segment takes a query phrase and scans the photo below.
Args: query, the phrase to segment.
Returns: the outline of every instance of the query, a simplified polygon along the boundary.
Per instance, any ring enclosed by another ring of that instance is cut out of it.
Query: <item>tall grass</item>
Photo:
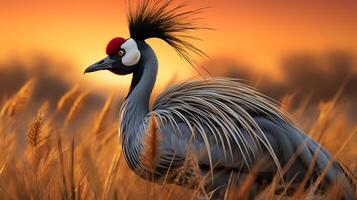
[[[45,103],[38,109],[32,109],[35,105],[30,103],[34,80],[29,80],[14,96],[6,100],[1,110],[0,125],[0,199],[194,199],[198,196],[205,198],[211,196],[201,191],[204,178],[197,171],[194,159],[187,160],[180,170],[177,181],[186,181],[191,184],[193,189],[188,189],[165,183],[160,185],[143,180],[135,175],[127,166],[122,154],[120,145],[117,138],[117,131],[118,127],[117,118],[112,115],[113,104],[118,102],[111,95],[98,111],[90,111],[79,109],[85,104],[88,92],[80,90],[79,86],[75,86],[58,100],[57,107],[52,109]],[[335,157],[343,162],[346,168],[350,170],[352,179],[357,170],[357,148],[356,125],[347,124],[343,117],[343,111],[336,109],[337,97],[328,102],[321,102],[317,114],[308,121],[313,121],[310,130],[310,134],[324,144],[332,153]],[[254,189],[254,173],[246,177],[241,177],[237,174],[231,174],[229,189],[225,195],[226,199],[249,199],[249,191]],[[145,158],[147,163],[154,165],[156,148],[156,143],[160,141],[156,136],[155,124],[152,120],[150,132],[147,139],[147,154]],[[258,195],[258,199],[286,199],[285,194],[290,192],[283,189],[281,194],[275,195],[278,185],[274,180],[267,188]],[[302,106],[296,110],[292,109],[293,95],[288,95],[281,101],[285,109],[289,109],[297,119],[304,115],[306,106]],[[336,199],[341,195],[339,185],[335,185],[326,195],[314,195],[312,199]],[[290,199],[301,199],[308,198],[315,189],[313,185],[309,190],[301,187]],[[187,180],[185,176],[186,170],[190,170],[199,177],[194,180]],[[84,120],[75,120],[83,113],[94,117]],[[28,128],[25,132],[15,126],[23,124]],[[28,138],[25,146],[18,142],[21,138]],[[237,188],[233,182],[241,181],[241,187]],[[62,120],[55,117],[60,111],[63,116]],[[332,119],[339,112],[339,119]],[[8,121],[13,121],[13,126],[9,126]],[[19,114],[27,111],[27,115]],[[301,125],[307,127],[305,123]],[[25,117],[29,115],[33,117]]]
[[[8,99],[4,105],[2,105],[2,110],[1,108],[0,116],[9,115],[7,116],[12,116],[14,115],[22,109],[28,101],[32,94],[34,87],[35,83],[35,79],[31,79],[27,81],[23,86],[12,98]]]

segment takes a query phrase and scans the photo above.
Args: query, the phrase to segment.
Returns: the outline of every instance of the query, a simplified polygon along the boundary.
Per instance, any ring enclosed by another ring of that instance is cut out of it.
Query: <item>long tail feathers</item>
[[[321,173],[311,191],[314,192],[320,184],[325,180],[330,186],[335,185],[342,186],[344,199],[356,199],[352,181],[341,165],[331,157],[329,153],[322,146],[312,139],[298,130],[297,128],[295,134],[291,134],[292,138],[291,142],[295,145],[294,146],[304,145],[306,146],[303,150],[299,156],[304,165],[307,170],[313,162],[316,162],[316,166]],[[313,156],[316,152],[317,156]]]

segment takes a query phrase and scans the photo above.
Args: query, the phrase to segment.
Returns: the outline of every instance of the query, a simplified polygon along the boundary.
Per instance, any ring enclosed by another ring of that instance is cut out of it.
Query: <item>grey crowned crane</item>
[[[160,183],[165,181],[192,188],[199,187],[213,198],[222,199],[234,172],[239,178],[254,173],[254,188],[262,189],[268,183],[272,182],[276,174],[282,185],[294,191],[296,185],[302,182],[307,174],[306,186],[318,180],[319,175],[325,175],[319,186],[319,191],[324,191],[331,185],[337,183],[344,186],[344,199],[355,199],[354,190],[351,181],[339,163],[333,159],[327,150],[296,127],[292,121],[272,100],[238,81],[226,78],[209,78],[184,82],[169,88],[159,95],[152,107],[149,107],[149,101],[156,79],[158,67],[158,61],[154,51],[145,40],[151,38],[159,38],[166,42],[176,50],[179,55],[193,65],[191,54],[206,55],[201,50],[185,39],[195,38],[188,33],[193,30],[204,28],[197,24],[197,16],[203,9],[187,11],[185,3],[172,6],[172,0],[145,0],[132,7],[128,15],[130,38],[116,37],[109,42],[106,48],[107,57],[88,67],[85,73],[101,70],[107,70],[119,75],[133,74],[129,92],[121,108],[120,127],[120,140],[128,166],[140,177]],[[255,195],[257,191],[251,191],[251,197]],[[241,182],[238,177],[237,186]],[[183,165],[186,169],[182,170]]]

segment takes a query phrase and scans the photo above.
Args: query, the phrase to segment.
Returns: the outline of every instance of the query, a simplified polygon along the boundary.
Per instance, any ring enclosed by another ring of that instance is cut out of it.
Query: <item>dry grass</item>
[[[78,111],[85,98],[88,94],[88,92],[83,92],[81,93],[80,93],[78,97],[73,101],[73,103],[70,108],[65,121],[66,125],[74,118]]]
[[[51,110],[45,102],[39,109],[33,109],[30,100],[34,82],[30,79],[13,97],[6,100],[2,106],[0,121],[0,199],[195,199],[197,195],[206,197],[210,194],[202,194],[199,185],[195,191],[168,184],[158,185],[138,178],[127,166],[123,157],[117,137],[117,116],[113,116],[111,111],[114,98],[110,96],[99,111],[90,112],[79,109],[86,101],[87,92],[82,92],[77,85],[60,99],[57,107]],[[342,110],[336,110],[338,95],[329,102],[321,102],[316,116],[309,119],[311,124],[302,124],[304,129],[310,128],[310,134],[328,148],[337,159],[341,160],[352,173],[357,173],[357,137],[351,133],[356,132],[356,124],[347,123]],[[231,183],[240,179],[241,183],[241,188],[236,188],[233,184],[229,185],[229,190],[226,194],[226,199],[246,199],[253,186],[254,176],[240,177],[236,174],[232,174]],[[284,192],[280,196],[273,193],[278,185],[273,182],[259,195],[258,199],[285,199]],[[297,110],[291,110],[293,95],[285,97],[282,102],[285,109],[289,109],[297,119],[304,115],[307,102]],[[324,196],[315,196],[314,199],[336,199],[339,195],[340,190],[337,184]],[[310,193],[300,188],[292,199],[306,199]],[[86,121],[74,122],[81,112],[93,116]],[[183,172],[186,168],[194,169],[194,161],[188,160],[183,168]],[[27,128],[26,132],[16,127],[24,124]],[[62,120],[55,117],[59,111],[64,116]],[[27,138],[27,145],[21,144],[22,138]],[[155,135],[154,127],[151,136]],[[75,132],[71,127],[76,126]],[[67,104],[69,109],[64,109]]]
[[[145,166],[148,166],[149,170],[154,171],[157,164],[158,156],[158,145],[160,141],[159,135],[157,132],[156,123],[154,115],[151,115],[147,130],[146,135],[143,142],[144,146],[143,151],[142,149],[141,159]]]
[[[43,115],[41,111],[39,111],[37,115],[31,120],[28,126],[27,137],[28,144],[30,144],[33,148],[37,148],[41,143],[44,139],[44,138],[42,135],[42,129],[41,131],[43,124]]]
[[[105,127],[105,120],[107,120],[107,117],[111,107],[113,100],[113,95],[106,100],[106,101],[101,111],[100,112],[98,117],[95,122],[94,132],[95,134],[99,134],[100,132],[104,131]]]
[[[8,99],[4,105],[2,105],[2,110],[1,108],[0,116],[9,115],[7,116],[12,116],[14,115],[22,109],[28,101],[31,96],[35,85],[35,80],[33,79],[29,79],[24,85],[12,98]]]

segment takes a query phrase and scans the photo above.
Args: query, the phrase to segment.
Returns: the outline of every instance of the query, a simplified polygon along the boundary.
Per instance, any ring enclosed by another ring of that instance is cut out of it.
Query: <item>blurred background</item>
[[[216,30],[210,31],[199,31],[194,34],[203,40],[193,42],[208,54],[210,58],[197,58],[197,63],[205,68],[214,76],[227,76],[244,79],[258,88],[264,93],[277,100],[286,95],[294,95],[294,105],[298,106],[302,99],[308,99],[309,105],[331,99],[342,86],[341,98],[350,112],[348,118],[355,122],[357,109],[354,105],[357,97],[356,53],[357,49],[357,2],[351,0],[283,1],[258,1],[224,0],[220,1],[208,0],[190,0],[190,8],[211,7],[208,11],[202,15],[202,23]],[[130,83],[130,76],[120,77],[104,71],[84,76],[82,71],[89,65],[105,56],[105,46],[110,39],[117,36],[129,37],[126,20],[127,4],[122,0],[86,1],[82,0],[72,1],[67,0],[59,1],[37,0],[26,1],[20,0],[2,0],[0,10],[1,19],[0,24],[2,28],[0,40],[0,92],[2,99],[10,96],[32,76],[39,78],[38,98],[49,100],[51,105],[55,105],[54,101],[75,84],[79,84],[101,96],[113,93],[124,95]],[[187,63],[178,56],[175,51],[162,41],[152,39],[148,41],[155,49],[159,59],[160,66],[156,91],[160,91],[170,83],[197,77],[198,73]]]
[[[4,191],[12,189],[17,192],[19,198],[40,194],[44,191],[51,193],[53,188],[47,186],[47,177],[54,175],[60,177],[60,173],[50,173],[54,168],[51,162],[64,155],[61,144],[68,150],[72,145],[72,157],[68,151],[63,158],[69,162],[76,155],[81,168],[77,169],[76,159],[68,169],[61,163],[57,170],[62,169],[64,180],[72,178],[79,188],[86,183],[82,176],[95,183],[94,193],[101,193],[100,185],[105,181],[102,177],[112,177],[107,169],[111,162],[118,160],[117,152],[119,148],[117,140],[118,118],[119,108],[125,97],[130,84],[131,76],[120,77],[105,71],[83,75],[84,68],[104,57],[106,44],[114,37],[129,37],[126,18],[127,6],[123,0],[104,0],[100,1],[88,0],[63,0],[59,1],[45,0],[1,0],[0,13],[0,106],[0,197],[6,197]],[[197,31],[195,35],[203,40],[192,42],[205,51],[210,58],[195,58],[200,67],[197,72],[186,62],[178,56],[174,50],[162,41],[155,39],[148,40],[158,55],[159,63],[159,72],[153,98],[166,88],[174,83],[194,78],[199,78],[199,74],[207,74],[204,69],[214,76],[224,76],[238,78],[279,102],[282,108],[289,111],[296,120],[299,126],[333,153],[340,152],[340,158],[352,172],[357,172],[357,137],[353,135],[357,129],[357,0],[321,0],[309,1],[276,0],[272,1],[212,0],[189,0],[189,8],[211,7],[202,16],[202,24],[215,29],[211,31]],[[27,160],[32,160],[31,153],[33,149],[44,158],[53,154],[52,159],[43,162],[43,170],[49,170],[40,181],[43,186],[33,184],[25,195],[22,191],[24,184],[33,180],[12,179],[17,173],[37,173],[37,169],[27,172]],[[119,181],[119,187],[109,185],[105,194],[116,195],[117,189],[125,195],[129,194],[130,187],[120,184],[120,179],[132,173],[126,169],[119,172],[115,176]],[[132,184],[143,181],[131,174]],[[37,152],[38,147],[45,147],[47,154]],[[61,178],[56,178],[57,182],[61,187]],[[23,163],[19,156],[26,158]],[[8,180],[12,180],[12,184],[8,184]]]

